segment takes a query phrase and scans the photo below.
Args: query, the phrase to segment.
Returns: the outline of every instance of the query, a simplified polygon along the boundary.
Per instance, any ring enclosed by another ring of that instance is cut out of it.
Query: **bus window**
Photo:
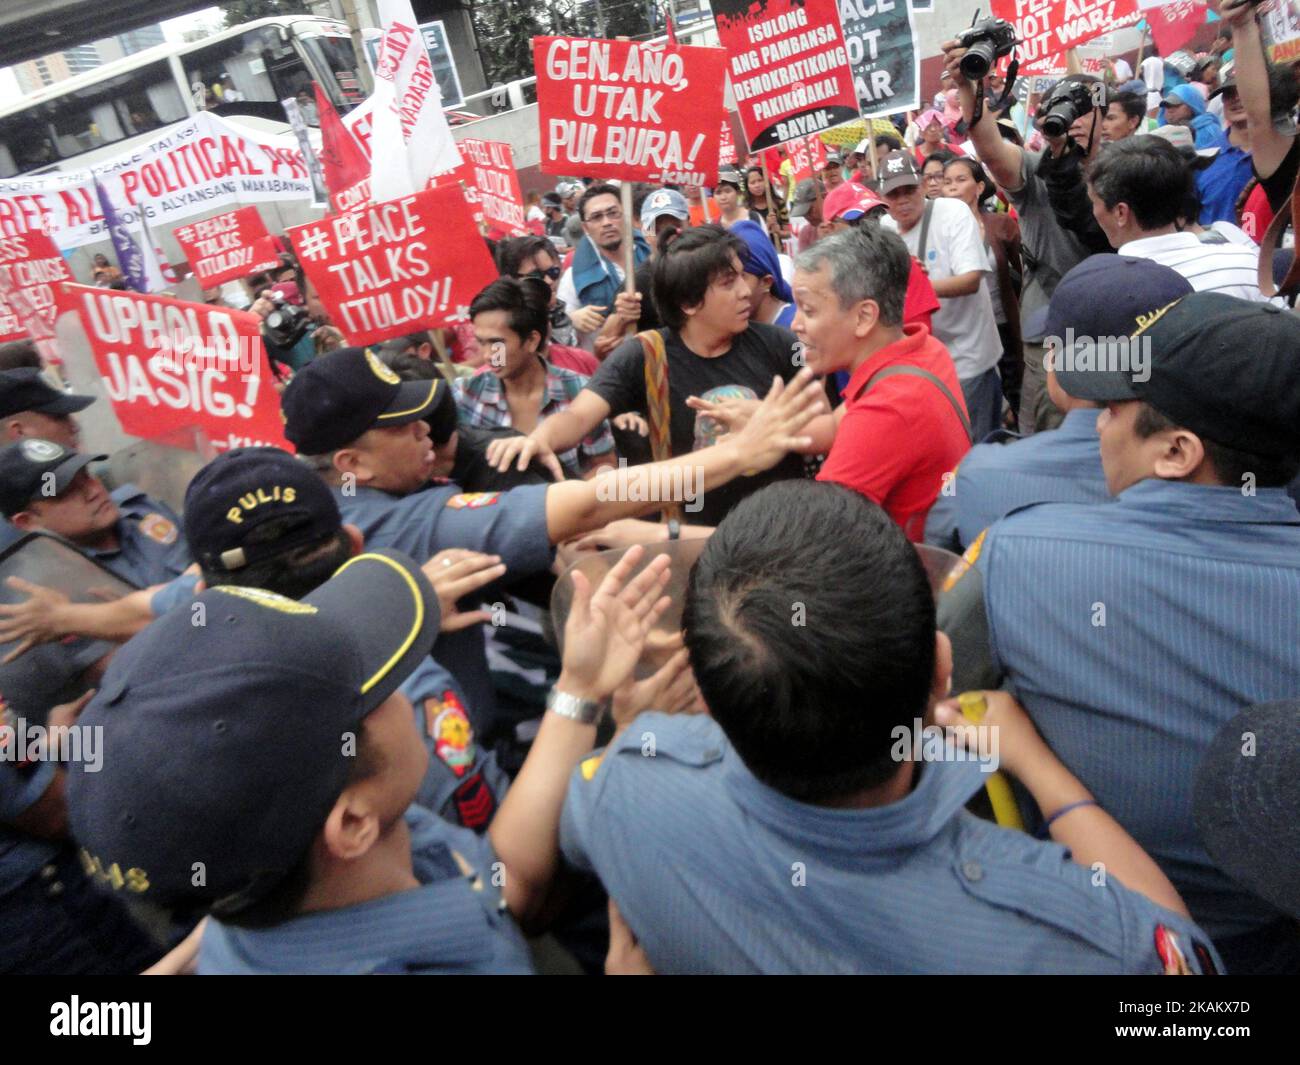
[[[168,124],[186,117],[183,99],[166,62],[160,62],[98,83],[80,91],[56,98],[0,120],[0,141],[7,149],[0,153],[0,177],[36,169]]]
[[[241,102],[276,102],[296,92],[303,82],[310,84],[310,77],[291,44],[282,39],[277,28],[272,26],[248,32],[206,47],[193,50],[181,57],[187,80],[196,104],[201,110]]]
[[[365,94],[358,79],[356,55],[350,39],[345,36],[308,35],[299,38],[311,61],[325,78],[323,82],[327,95],[342,115],[365,100]]]

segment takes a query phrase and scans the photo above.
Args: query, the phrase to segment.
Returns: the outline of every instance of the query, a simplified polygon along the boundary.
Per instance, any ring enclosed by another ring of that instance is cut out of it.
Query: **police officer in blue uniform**
[[[1017,508],[1039,502],[1098,503],[1110,501],[1102,469],[1096,425],[1099,409],[1095,402],[1071,397],[1061,390],[1049,365],[1046,384],[1054,405],[1066,414],[1060,427],[1022,439],[1005,430],[971,449],[959,465],[950,490],[942,490],[927,518],[926,542],[952,550],[963,550],[989,525]],[[1094,255],[1074,267],[1060,280],[1048,306],[1041,311],[1030,335],[1043,336],[1050,351],[1064,351],[1067,339],[1129,337],[1138,327],[1140,317],[1193,291],[1191,285],[1178,273],[1152,260],[1113,255]]]
[[[549,569],[555,545],[620,518],[641,516],[685,477],[694,478],[696,491],[706,492],[735,478],[769,469],[804,439],[792,435],[808,424],[818,389],[810,374],[803,374],[767,401],[747,426],[714,446],[677,459],[607,475],[602,479],[520,487],[507,492],[464,493],[456,485],[429,485],[436,459],[424,418],[434,407],[445,381],[403,381],[369,349],[343,348],[315,360],[298,372],[282,396],[286,435],[333,486],[343,520],[358,527],[371,547],[391,547],[423,560],[448,547],[465,547],[500,556],[510,579]],[[469,717],[478,732],[489,733],[496,708],[481,633],[467,630],[439,637],[433,656],[451,672],[467,696]],[[645,494],[651,484],[660,495]]]
[[[320,584],[342,563],[364,548],[359,530],[343,525],[334,496],[314,472],[282,450],[267,447],[230,450],[198,472],[186,493],[184,535],[208,588],[225,585],[254,586],[297,599]],[[446,669],[426,656],[400,687],[414,710],[416,723],[430,755],[427,771],[415,798],[417,803],[457,824],[479,831],[485,830],[508,789],[508,780],[492,753],[479,746],[466,709],[466,696]],[[153,597],[154,609],[164,606],[184,610],[192,596],[168,603],[162,591]]]
[[[172,611],[121,649],[82,722],[103,729],[103,758],[99,773],[72,764],[67,787],[69,816],[87,868],[110,891],[167,907],[211,910],[199,957],[200,973],[307,972],[529,972],[527,945],[504,908],[487,840],[411,805],[428,757],[399,686],[428,654],[440,622],[439,600],[417,565],[395,552],[365,552],[350,559],[333,577],[298,601],[260,589],[225,584],[202,592],[189,611]],[[208,624],[193,625],[192,610],[202,607]]]
[[[18,733],[27,733],[28,720],[0,703],[0,974],[49,975],[100,974],[125,975],[141,971],[163,952],[130,918],[119,901],[97,894],[86,879],[74,847],[68,839],[63,791],[64,770],[48,746],[35,752]],[[66,720],[54,713],[55,724]]]
[[[1218,961],[1167,881],[1049,752],[1009,698],[989,719],[1003,735],[1002,766],[1018,775],[1051,820],[1051,843],[977,819],[963,807],[984,782],[988,759],[961,758],[955,745],[925,742],[917,728],[948,689],[950,659],[946,637],[936,633],[933,598],[916,552],[883,510],[857,493],[836,485],[793,481],[772,485],[746,499],[719,525],[691,573],[683,620],[687,649],[710,716],[641,715],[572,777],[561,826],[561,848],[572,863],[598,874],[657,971],[665,973],[991,973],[1209,971]],[[1088,865],[1103,861],[1109,874],[1100,885]],[[792,626],[791,603],[804,608]]]
[[[1300,513],[1284,489],[1300,468],[1300,320],[1278,308],[1211,293],[1194,293],[1156,311],[1137,334],[1149,361],[1142,373],[1080,365],[1055,371],[1060,385],[1070,395],[1106,405],[1098,421],[1102,461],[1113,502],[1103,506],[1048,504],[1024,508],[993,524],[966,552],[967,569],[941,597],[940,626],[953,640],[956,678],[962,687],[1009,684],[1052,749],[1160,864],[1234,972],[1300,972],[1300,932],[1275,909],[1248,894],[1215,866],[1198,837],[1191,809],[1195,769],[1219,725],[1247,705],[1294,696],[1300,689]]]
[[[0,449],[0,510],[20,532],[41,530],[57,534],[127,582],[141,588],[171,581],[191,564],[181,533],[179,519],[170,509],[128,485],[110,492],[85,466],[108,456],[78,453],[55,442],[37,438],[27,438]]]
[[[80,429],[73,415],[91,405],[93,397],[63,392],[53,387],[37,367],[24,366],[0,372],[0,442],[12,442],[31,437],[49,440],[71,450],[79,447]],[[0,523],[0,550],[16,541],[20,534],[6,520]]]

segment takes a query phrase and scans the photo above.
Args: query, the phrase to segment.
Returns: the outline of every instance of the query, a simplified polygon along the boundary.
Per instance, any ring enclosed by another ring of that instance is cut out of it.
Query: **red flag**
[[[369,177],[370,171],[370,159],[341,120],[317,82],[314,86],[322,143],[318,156],[323,166],[326,184],[332,193],[338,193]]]
[[[1199,27],[1206,21],[1207,9],[1205,4],[1196,0],[1180,0],[1180,2],[1168,3],[1158,8],[1143,12],[1151,27],[1152,37],[1162,56],[1167,56],[1184,47],[1195,35]]]

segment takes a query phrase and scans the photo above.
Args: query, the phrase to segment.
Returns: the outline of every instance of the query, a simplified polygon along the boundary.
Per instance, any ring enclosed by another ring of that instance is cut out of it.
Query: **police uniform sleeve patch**
[[[1165,926],[1157,924],[1154,933],[1155,949],[1161,961],[1164,975],[1194,975],[1194,971],[1190,966],[1177,935]]]
[[[446,689],[440,698],[426,698],[424,709],[427,735],[433,740],[435,752],[457,777],[463,777],[475,762],[476,754],[473,731],[464,708],[454,691]]]
[[[157,513],[149,513],[142,518],[139,524],[140,531],[146,536],[162,545],[170,545],[176,542],[179,534],[175,523],[162,515]]]
[[[452,509],[477,509],[494,505],[500,500],[501,492],[477,492],[456,494],[447,501],[446,506]]]

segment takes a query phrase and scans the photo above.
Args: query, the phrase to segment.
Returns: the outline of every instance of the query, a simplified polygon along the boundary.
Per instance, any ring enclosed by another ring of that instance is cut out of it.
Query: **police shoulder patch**
[[[988,530],[984,529],[968,547],[961,557],[960,561],[951,569],[945,578],[940,592],[947,592],[963,577],[976,562],[980,556]]]
[[[447,501],[446,506],[452,509],[476,509],[496,504],[500,498],[501,492],[477,492],[456,494]]]
[[[473,730],[463,706],[454,691],[449,689],[443,692],[441,698],[426,698],[424,709],[427,735],[433,740],[435,752],[457,777],[463,776],[474,763],[476,755]]]
[[[140,531],[151,539],[163,545],[169,545],[175,543],[178,537],[178,531],[175,523],[158,513],[149,513],[142,518],[139,524]]]

